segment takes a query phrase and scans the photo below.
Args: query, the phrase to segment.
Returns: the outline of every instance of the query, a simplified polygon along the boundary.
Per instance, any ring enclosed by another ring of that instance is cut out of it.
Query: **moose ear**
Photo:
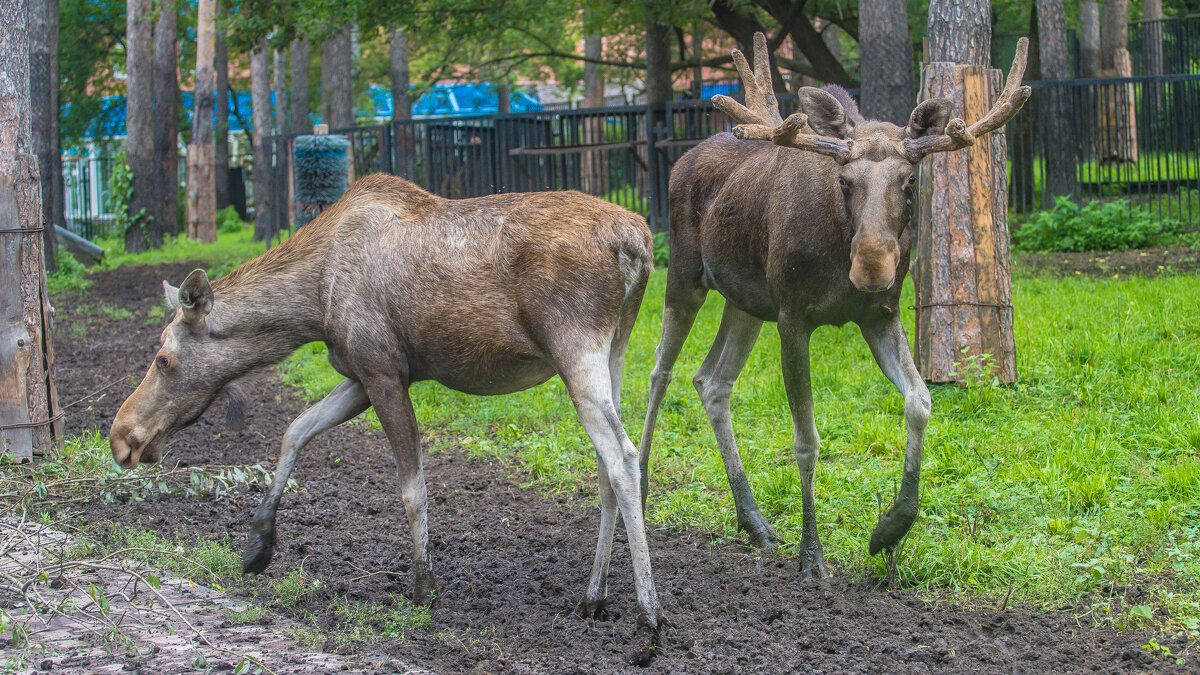
[[[179,299],[179,288],[172,286],[164,279],[162,283],[165,302],[170,309],[177,310],[180,308]]]
[[[853,126],[840,102],[832,95],[826,91],[813,87],[802,87],[798,93],[800,109],[807,115],[809,124],[816,133],[820,135],[838,138],[846,138]]]
[[[198,325],[211,310],[213,303],[213,293],[206,274],[203,269],[197,269],[189,274],[179,289],[177,294],[179,305],[182,309],[184,322],[193,325]]]
[[[924,101],[912,111],[906,130],[907,138],[918,138],[924,136],[945,134],[945,128],[951,117],[954,105],[952,100],[945,98],[935,98]]]

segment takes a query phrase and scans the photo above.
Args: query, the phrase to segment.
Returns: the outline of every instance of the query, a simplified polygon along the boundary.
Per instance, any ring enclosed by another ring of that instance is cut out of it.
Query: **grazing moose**
[[[649,455],[657,413],[672,376],[672,368],[709,290],[716,290],[727,300],[714,344],[693,380],[713,428],[735,501],[738,520],[756,546],[767,546],[778,537],[757,508],[740,460],[731,424],[730,397],[733,384],[748,359],[764,321],[777,321],[781,339],[783,375],[794,426],[794,454],[800,470],[802,495],[801,570],[806,580],[827,574],[816,527],[813,482],[820,440],[814,422],[809,370],[809,336],[816,327],[856,322],[884,374],[904,395],[908,439],[903,477],[897,500],[878,521],[869,543],[870,554],[894,547],[913,524],[918,511],[918,482],[924,434],[931,410],[930,394],[912,360],[897,308],[914,236],[909,226],[918,161],[930,153],[960,149],[1014,117],[1031,92],[1021,85],[1028,41],[1022,40],[999,102],[985,117],[968,128],[961,119],[949,119],[954,105],[949,99],[930,99],[917,106],[905,127],[864,119],[844,89],[800,89],[800,112],[783,121],[773,93],[765,37],[755,35],[755,71],[738,50],[733,53],[746,93],[746,107],[727,97],[714,96],[713,103],[740,125],[703,141],[675,162],[668,189],[671,208],[670,258],[661,341],[658,345],[640,451],[644,496]]]
[[[275,513],[297,456],[310,439],[374,407],[394,453],[400,477],[399,490],[414,540],[414,603],[428,603],[435,586],[427,545],[427,497],[417,425],[408,387],[428,379],[471,394],[503,394],[526,389],[560,374],[597,453],[601,509],[600,532],[590,580],[578,614],[594,618],[604,614],[608,568],[618,507],[628,533],[639,612],[633,658],[644,661],[656,641],[660,620],[640,502],[639,458],[619,419],[620,386],[625,352],[652,265],[650,232],[642,218],[608,202],[577,192],[506,194],[463,200],[441,199],[400,178],[373,174],[354,183],[340,201],[281,245],[211,283],[201,269],[191,273],[177,290],[163,282],[167,300],[178,310],[144,379],[119,409],[109,434],[113,456],[125,468],[159,460],[164,440],[196,420],[228,384],[256,368],[278,363],[305,342],[325,341],[332,366],[345,378],[328,396],[299,415],[285,433],[274,483],[255,515],[243,559],[244,572],[259,573],[269,565],[275,543]]]

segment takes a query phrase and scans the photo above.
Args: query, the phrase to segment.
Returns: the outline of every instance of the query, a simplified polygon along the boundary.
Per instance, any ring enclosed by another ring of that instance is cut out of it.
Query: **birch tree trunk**
[[[34,151],[38,158],[42,201],[43,243],[47,269],[55,269],[55,240],[53,224],[65,224],[61,207],[61,156],[57,134],[58,96],[57,49],[58,45],[58,0],[31,0],[29,8],[30,38],[30,80],[31,110],[36,112],[32,118],[32,135]]]
[[[188,169],[187,192],[187,230],[189,238],[207,242],[216,241],[213,124],[213,115],[215,80],[214,63],[215,41],[215,0],[199,0],[198,7],[197,40],[197,63],[195,75],[195,86],[192,142],[189,146],[187,156]]]
[[[160,224],[164,235],[176,235],[179,230],[178,202],[179,197],[178,106],[179,101],[177,30],[178,4],[175,0],[160,0],[154,40],[154,148],[158,194],[156,219]]]
[[[310,111],[309,88],[309,46],[307,41],[301,36],[292,41],[290,50],[291,54],[290,63],[291,76],[289,113],[291,119],[290,127],[293,133],[310,132],[312,125],[309,115]]]
[[[862,2],[859,6],[859,41],[861,57],[861,90],[860,101],[863,114],[869,119],[878,119],[901,125],[906,123],[915,103],[913,76],[913,52],[907,25],[907,3],[903,0],[878,0],[871,2]]]
[[[132,194],[127,206],[130,221],[125,233],[125,244],[127,252],[138,252],[162,246],[162,228],[154,216],[158,213],[156,198],[158,186],[157,169],[154,162],[153,97],[153,16],[151,12],[152,0],[128,0],[126,23],[126,156],[132,175]]]
[[[254,236],[255,240],[264,240],[270,232],[270,200],[265,142],[271,128],[270,81],[270,65],[271,57],[266,37],[262,37],[252,49],[250,64],[251,80],[253,140],[254,163],[253,168],[253,184],[255,211],[255,221]]]
[[[214,54],[215,88],[214,92],[215,100],[214,161],[214,183],[215,207],[218,212],[231,204],[229,180],[230,180],[229,119],[228,47],[225,40],[224,32],[219,25],[214,25],[215,50]]]
[[[412,100],[410,92],[410,78],[407,37],[404,31],[398,28],[392,28],[389,46],[389,68],[391,81],[393,110],[393,120],[407,120],[412,118]]]
[[[33,151],[31,123],[29,6],[25,0],[4,0],[0,2],[0,422],[0,451],[19,459],[49,452],[53,447],[61,447],[63,427],[52,377],[53,357],[50,304],[46,291],[42,230],[42,209],[37,158]]]

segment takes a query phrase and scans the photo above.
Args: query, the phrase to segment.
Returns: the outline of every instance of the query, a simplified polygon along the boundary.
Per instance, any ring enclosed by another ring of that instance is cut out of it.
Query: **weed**
[[[291,570],[282,577],[270,580],[267,585],[275,604],[287,609],[294,609],[298,604],[325,585],[320,579],[305,572],[302,564],[299,568]]]
[[[241,610],[227,610],[227,616],[231,624],[237,626],[255,624],[261,622],[263,618],[267,616],[268,612],[260,607],[253,605],[249,605]]]

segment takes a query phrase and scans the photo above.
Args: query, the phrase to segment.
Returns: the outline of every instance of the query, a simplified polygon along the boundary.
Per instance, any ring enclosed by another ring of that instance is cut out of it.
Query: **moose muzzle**
[[[890,289],[895,281],[900,252],[897,240],[893,237],[855,237],[851,246],[851,266],[849,278],[857,289],[867,292],[881,292]]]

